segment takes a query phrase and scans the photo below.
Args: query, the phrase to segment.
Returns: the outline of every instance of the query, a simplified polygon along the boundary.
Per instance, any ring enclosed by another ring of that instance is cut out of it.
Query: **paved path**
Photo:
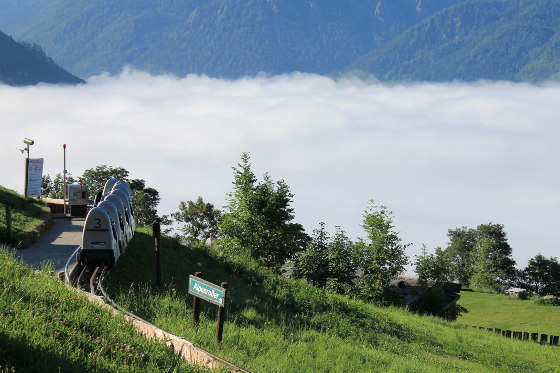
[[[83,229],[85,218],[62,218],[60,219],[53,219],[53,223],[50,227],[33,245],[26,249],[18,250],[16,256],[23,259],[27,263],[37,268],[40,268],[41,263],[48,261],[52,263],[56,272],[60,272],[64,270],[64,266],[71,255],[81,243]]]

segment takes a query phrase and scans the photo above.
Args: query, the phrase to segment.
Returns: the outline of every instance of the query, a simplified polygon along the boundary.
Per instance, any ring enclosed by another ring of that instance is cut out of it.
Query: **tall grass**
[[[162,250],[165,288],[160,290],[155,287],[153,240],[146,229],[137,233],[128,250],[112,273],[106,286],[117,302],[167,330],[214,352],[244,368],[257,372],[328,372],[415,371],[537,371],[547,372],[559,370],[556,363],[558,349],[519,341],[508,340],[477,330],[470,329],[432,317],[413,315],[402,309],[377,307],[315,288],[302,281],[286,280],[259,267],[248,258],[228,259],[220,255],[219,249],[183,246],[168,238],[162,239]],[[222,345],[218,345],[214,340],[216,316],[216,306],[204,304],[200,327],[194,328],[191,322],[192,297],[187,294],[188,275],[198,271],[203,272],[203,278],[215,283],[227,281],[229,285],[227,316]]]
[[[83,295],[68,288],[49,273],[49,268],[36,272],[15,259],[13,253],[4,247],[0,247],[0,328],[0,372],[194,372],[202,370],[183,363],[162,343],[147,340],[137,335],[134,329],[120,317],[116,317],[107,311],[87,301]]]

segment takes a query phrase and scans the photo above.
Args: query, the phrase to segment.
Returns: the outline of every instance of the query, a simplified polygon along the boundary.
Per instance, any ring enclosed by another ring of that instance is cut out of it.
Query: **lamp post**
[[[28,138],[24,138],[23,142],[27,145],[24,149],[20,149],[21,153],[27,152],[27,157],[25,160],[25,179],[24,194],[25,198],[27,198],[28,192],[28,180],[30,152],[30,146],[34,144],[34,141]]]
[[[67,192],[66,177],[67,173],[66,164],[66,144],[63,144],[63,157],[64,161],[63,172],[63,190],[64,210],[64,214],[66,217],[67,209]]]

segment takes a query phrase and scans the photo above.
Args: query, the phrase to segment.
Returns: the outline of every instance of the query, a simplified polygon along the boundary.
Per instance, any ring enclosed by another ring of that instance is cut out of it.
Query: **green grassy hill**
[[[85,296],[68,288],[49,273],[48,268],[41,272],[37,272],[29,267],[17,261],[12,253],[0,246],[0,348],[0,372],[147,372],[198,372],[202,370],[183,363],[162,343],[147,340],[137,334],[133,327],[123,319],[86,300]]]
[[[106,287],[113,298],[122,305],[159,326],[221,356],[246,369],[256,372],[363,372],[382,371],[403,372],[496,371],[543,372],[560,371],[557,363],[558,347],[543,346],[530,342],[511,340],[435,318],[410,314],[404,309],[382,308],[329,293],[311,286],[300,280],[287,280],[260,268],[247,258],[234,260],[222,257],[217,249],[184,246],[169,238],[162,238],[163,267],[165,288],[161,291],[154,287],[155,280],[153,239],[145,229],[137,233],[119,264],[112,272]],[[188,275],[198,271],[203,272],[202,277],[214,283],[229,282],[227,316],[222,346],[214,342],[216,307],[204,303],[200,326],[196,329],[191,324],[192,297],[187,295]]]
[[[16,247],[18,244],[27,234],[30,231],[39,224],[49,218],[50,214],[49,209],[42,200],[34,198],[26,199],[21,195],[14,191],[0,186],[0,199],[11,201],[15,205],[12,209],[12,229],[11,240],[7,240],[6,219],[6,212],[5,205],[0,203],[0,242],[11,247]]]
[[[532,300],[525,300],[513,299],[506,295],[469,292],[461,292],[460,305],[467,308],[469,312],[460,316],[457,322],[463,324],[474,326],[480,326],[490,328],[498,328],[504,330],[511,330],[537,333],[543,333],[551,335],[560,335],[560,307],[554,306],[537,305]]]

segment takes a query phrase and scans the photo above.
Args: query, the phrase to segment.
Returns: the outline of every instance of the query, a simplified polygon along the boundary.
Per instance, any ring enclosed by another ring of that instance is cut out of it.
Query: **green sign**
[[[189,277],[189,288],[188,293],[195,296],[210,302],[218,305],[224,308],[224,302],[226,293],[226,289],[195,276],[191,275]]]

